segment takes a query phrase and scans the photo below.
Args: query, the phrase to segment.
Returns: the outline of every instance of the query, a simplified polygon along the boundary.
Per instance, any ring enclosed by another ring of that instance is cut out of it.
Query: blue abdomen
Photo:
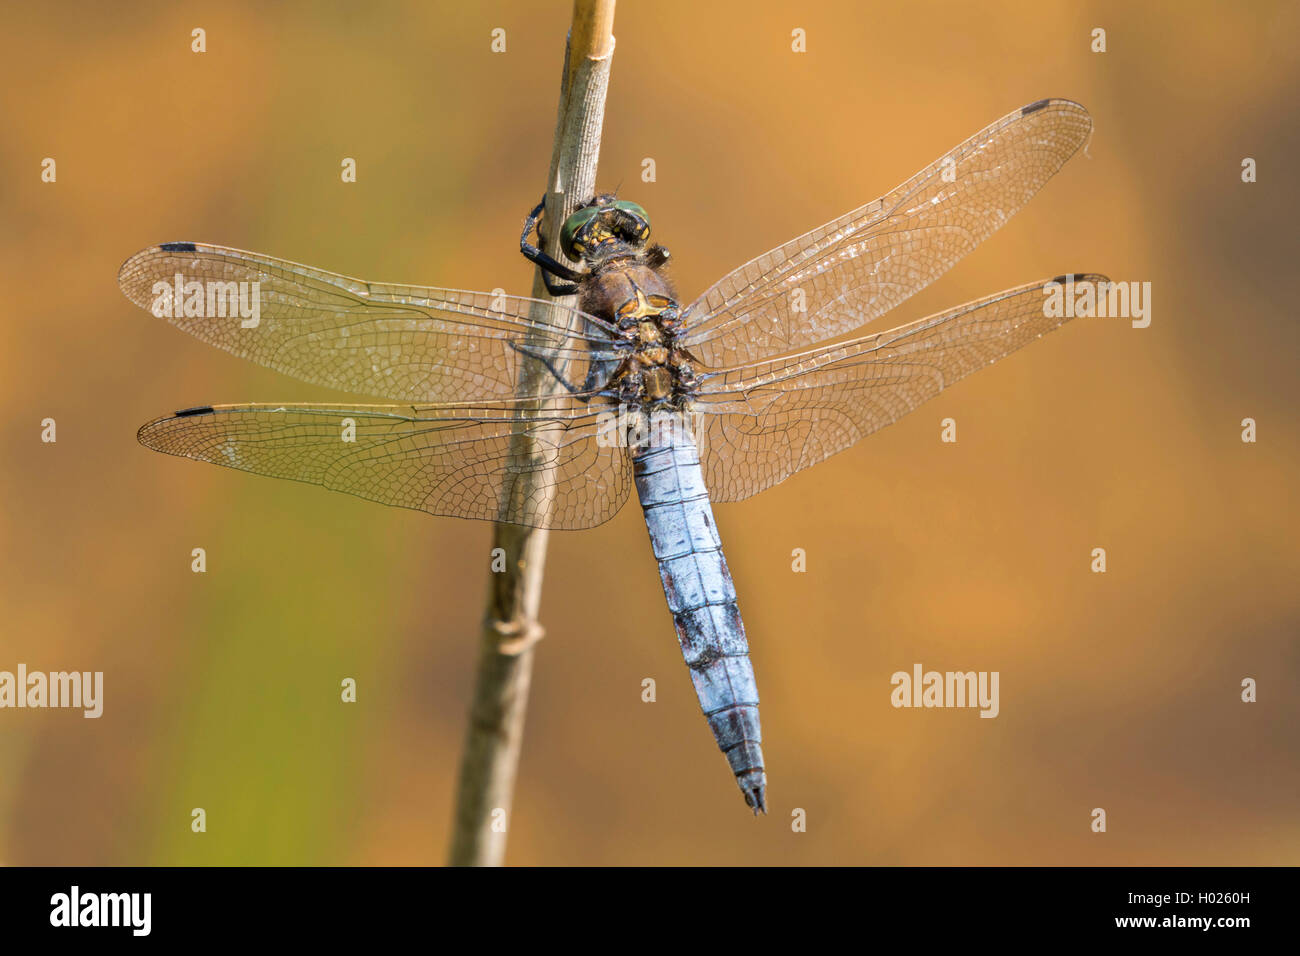
[[[759,702],[744,629],[699,463],[698,450],[689,436],[678,436],[671,444],[633,450],[635,480],[669,608],[700,705],[750,807],[765,812],[765,780],[758,709]]]

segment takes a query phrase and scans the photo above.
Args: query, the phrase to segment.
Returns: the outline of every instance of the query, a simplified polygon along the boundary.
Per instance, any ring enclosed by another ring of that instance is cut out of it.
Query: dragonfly
[[[519,248],[539,269],[556,300],[365,281],[254,253],[197,242],[168,242],[142,250],[121,267],[118,283],[128,299],[209,344],[306,382],[384,399],[391,404],[225,404],[188,408],[143,424],[137,438],[150,449],[263,475],[307,482],[390,505],[441,515],[564,530],[589,529],[613,518],[635,488],[679,643],[700,707],[750,809],[766,813],[768,801],[757,688],[745,628],[710,502],[740,502],[843,450],[915,409],[958,380],[1010,354],[1069,321],[1043,304],[1055,286],[1109,281],[1099,274],[1074,273],[1021,285],[886,331],[859,332],[952,267],[1015,214],[1088,139],[1092,123],[1086,108],[1067,99],[1044,99],[1012,112],[977,133],[891,191],[738,267],[683,307],[670,278],[668,249],[652,241],[645,208],[612,195],[595,195],[561,224],[559,247],[572,266],[544,253],[531,239],[548,229],[541,204],[526,217]],[[705,228],[725,228],[725,220],[703,215]]]

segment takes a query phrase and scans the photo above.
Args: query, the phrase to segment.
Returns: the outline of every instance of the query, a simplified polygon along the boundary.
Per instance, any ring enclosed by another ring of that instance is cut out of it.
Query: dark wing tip
[[[1021,108],[1019,112],[1019,116],[1027,116],[1051,107],[1069,112],[1079,112],[1084,114],[1088,113],[1087,109],[1081,104],[1071,99],[1058,97],[1049,97],[1031,103]]]
[[[135,282],[140,279],[139,273],[140,263],[146,263],[160,252],[165,253],[190,253],[197,252],[197,245],[193,242],[168,242],[148,247],[127,258],[119,269],[117,278],[120,287],[129,300],[138,306],[149,310],[151,299],[144,297],[144,289],[135,287]]]
[[[1092,273],[1075,273],[1059,275],[1050,280],[1051,283],[1064,284],[1068,282],[1079,283],[1088,281],[1097,282],[1110,282],[1109,278],[1105,275]]]
[[[137,441],[142,445],[153,450],[171,454],[180,454],[170,447],[166,439],[176,433],[176,428],[189,426],[175,426],[178,420],[214,414],[216,410],[214,406],[196,406],[178,410],[172,414],[159,417],[140,426],[136,434]]]

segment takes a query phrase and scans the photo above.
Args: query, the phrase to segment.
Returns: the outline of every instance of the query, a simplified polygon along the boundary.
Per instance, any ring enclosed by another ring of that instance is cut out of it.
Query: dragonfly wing
[[[304,381],[348,391],[412,403],[492,400],[516,395],[522,375],[542,376],[569,393],[592,385],[586,378],[593,363],[617,358],[604,321],[556,303],[504,295],[367,282],[259,254],[212,245],[180,242],[151,247],[129,258],[119,271],[119,285],[129,300],[208,343]]]
[[[738,501],[753,495],[845,449],[867,435],[894,422],[958,380],[1014,352],[1069,320],[1065,315],[1048,315],[1046,294],[1067,277],[1011,289],[901,327],[782,358],[703,376],[695,409],[697,434],[707,486],[714,501]],[[1105,276],[1080,274],[1071,277],[1077,285],[1090,281],[1104,290]]]
[[[596,441],[596,412],[575,401],[571,407],[528,413],[503,408],[422,407],[374,405],[349,408],[323,405],[225,405],[190,409],[150,422],[139,429],[138,440],[151,449],[268,476],[303,481],[389,505],[446,515],[557,529],[591,528],[613,517],[627,497],[632,480],[625,450]]]
[[[885,196],[765,253],[719,280],[686,310],[683,343],[704,362],[716,368],[750,362],[849,333],[888,311],[939,277],[1016,213],[1089,137],[1092,119],[1082,105],[1058,98],[1028,105],[989,126]]]

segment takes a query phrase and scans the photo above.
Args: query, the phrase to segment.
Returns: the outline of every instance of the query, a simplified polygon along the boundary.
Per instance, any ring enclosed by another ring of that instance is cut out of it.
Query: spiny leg
[[[545,206],[545,196],[542,201],[531,211],[525,222],[520,241],[520,250],[523,255],[541,269],[544,282],[551,295],[558,296],[567,296],[576,294],[579,290],[577,283],[585,277],[583,273],[578,272],[562,264],[531,243],[529,237],[538,224]],[[563,283],[554,281],[553,276],[567,281]]]

